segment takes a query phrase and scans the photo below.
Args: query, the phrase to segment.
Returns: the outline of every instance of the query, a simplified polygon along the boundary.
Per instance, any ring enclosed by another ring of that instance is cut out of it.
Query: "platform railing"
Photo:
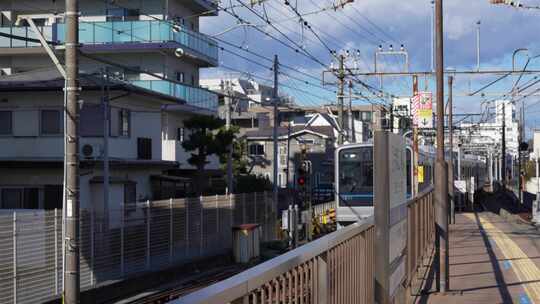
[[[259,303],[322,303],[342,304],[355,303],[375,303],[375,225],[373,217],[350,225],[225,280],[190,294],[171,303],[232,303],[252,304]],[[407,259],[405,285],[414,295],[417,291],[412,286],[416,286],[417,273],[420,267],[425,266],[424,259],[428,257],[434,241],[435,233],[433,191],[432,187],[408,201],[407,207]]]
[[[230,278],[176,300],[171,303],[247,303],[251,304],[264,303],[374,303],[374,247],[375,231],[372,217],[364,221],[353,224],[252,268]]]
[[[417,282],[415,279],[419,276],[414,276],[423,265],[424,258],[429,254],[429,250],[434,243],[435,233],[435,220],[433,194],[433,187],[431,187],[408,202],[408,212],[407,217],[408,221],[407,242],[407,287],[411,287],[411,293],[416,294],[418,290],[414,290]]]

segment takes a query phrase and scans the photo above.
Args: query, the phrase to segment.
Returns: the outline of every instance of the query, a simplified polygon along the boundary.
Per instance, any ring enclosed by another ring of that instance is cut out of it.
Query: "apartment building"
[[[81,83],[80,119],[81,199],[82,207],[103,210],[143,200],[181,195],[186,179],[166,174],[171,169],[192,169],[187,162],[189,155],[180,146],[186,136],[182,121],[194,115],[216,115],[218,105],[218,94],[199,87],[199,68],[216,66],[218,62],[218,48],[215,41],[199,32],[199,14],[217,8],[214,2],[204,0],[90,1],[81,1],[80,44],[81,56],[80,61]],[[23,18],[31,17],[61,60],[63,56],[61,44],[65,41],[64,6],[62,1],[13,1],[0,1],[0,32],[8,35],[0,36],[0,89],[3,93],[0,104],[0,208],[48,209],[62,207],[63,115],[63,80],[43,48],[35,39],[37,35]],[[109,206],[103,206],[103,168],[105,128],[108,128],[108,155],[110,162],[110,183]],[[106,111],[102,103],[105,86],[111,103]],[[218,168],[217,160],[213,159],[208,168]],[[109,125],[104,126],[104,113],[108,113]],[[109,76],[109,81],[104,85],[104,72]]]

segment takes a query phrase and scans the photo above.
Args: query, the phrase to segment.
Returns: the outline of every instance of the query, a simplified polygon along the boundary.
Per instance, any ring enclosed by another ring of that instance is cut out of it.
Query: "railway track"
[[[181,297],[192,292],[228,278],[246,269],[244,267],[235,265],[199,274],[196,278],[188,279],[179,282],[178,285],[171,287],[166,287],[161,290],[146,296],[131,301],[127,301],[123,303],[138,304],[162,304]]]

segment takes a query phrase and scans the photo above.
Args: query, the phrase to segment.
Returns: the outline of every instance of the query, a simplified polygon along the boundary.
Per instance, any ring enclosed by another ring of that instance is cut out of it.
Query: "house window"
[[[1,190],[1,209],[39,209],[39,192],[38,188],[5,188]]]
[[[362,121],[366,121],[368,122],[372,120],[372,113],[368,111],[362,111],[361,114],[361,119]]]
[[[0,111],[0,135],[11,135],[12,133],[12,112],[10,111]]]
[[[152,159],[152,139],[150,138],[137,138],[137,151],[138,159],[148,160]]]
[[[109,21],[132,21],[139,20],[139,14],[140,16],[139,10],[135,9],[115,8],[109,8],[108,10],[107,8],[107,13],[106,20]]]
[[[264,145],[259,143],[249,144],[249,155],[255,156],[259,156],[264,155]]]
[[[185,76],[184,72],[176,72],[176,80],[179,82],[184,83],[185,79]]]
[[[41,135],[58,135],[62,134],[63,130],[63,118],[60,110],[41,110]]]
[[[130,111],[127,109],[120,109],[118,113],[119,113],[119,136],[128,137],[130,136]]]
[[[287,165],[287,148],[286,146],[283,146],[279,147],[279,163],[281,167],[286,167]]]
[[[177,129],[177,140],[182,143],[183,141],[184,143],[185,129],[182,127],[178,128]]]

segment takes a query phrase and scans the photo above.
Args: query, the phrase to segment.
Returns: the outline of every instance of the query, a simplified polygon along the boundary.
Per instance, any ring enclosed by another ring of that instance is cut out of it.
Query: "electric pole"
[[[109,187],[110,183],[109,162],[109,150],[108,146],[109,138],[109,123],[110,119],[109,108],[109,100],[110,96],[109,79],[108,69],[102,69],[102,77],[104,81],[102,85],[102,102],[104,122],[103,128],[103,195],[104,201],[103,206],[106,211],[104,215],[105,221],[105,227],[109,228],[108,227],[109,221],[108,209],[109,211]]]
[[[502,107],[502,141],[501,145],[502,147],[501,164],[500,166],[502,185],[504,190],[506,186],[506,118],[505,111],[506,105],[504,101],[501,101]]]
[[[449,186],[450,208],[450,222],[455,224],[455,208],[454,185],[454,180],[453,167],[454,163],[453,144],[453,76],[450,75],[448,78],[448,112],[449,116],[448,120],[449,138],[449,151],[450,149],[449,160],[448,175],[449,181],[448,188]]]
[[[448,182],[447,163],[445,162],[444,141],[444,74],[443,34],[443,0],[435,0],[435,10],[436,64],[436,80],[437,98],[436,102],[437,108],[437,160],[435,174],[435,196],[436,218],[436,259],[435,264],[437,268],[436,277],[437,290],[441,292],[446,292],[449,288],[449,282],[448,229]]]
[[[274,59],[273,69],[274,75],[273,100],[273,118],[274,122],[273,127],[273,197],[274,203],[273,201],[274,210],[277,210],[278,194],[278,183],[277,185],[278,177],[278,126],[279,122],[278,101],[278,56],[275,54]]]
[[[230,86],[230,81],[226,80],[225,89],[224,91],[226,95],[224,99],[225,105],[225,110],[226,130],[231,130],[231,98],[234,93]],[[228,148],[227,161],[227,193],[231,194],[234,192],[233,187],[232,157],[233,151],[233,143],[231,143]]]
[[[79,211],[80,207],[79,196],[79,136],[78,132],[79,108],[79,103],[78,103],[80,91],[79,82],[78,51],[79,35],[79,5],[78,0],[66,0],[65,22],[66,26],[65,58],[66,74],[66,87],[65,89],[67,98],[66,117],[66,136],[64,144],[66,145],[66,166],[67,170],[66,179],[66,190],[65,247],[65,259],[64,280],[65,284],[64,297],[65,304],[78,304],[80,301],[79,293],[80,295],[79,229]]]
[[[342,145],[344,141],[343,134],[345,130],[343,115],[344,105],[344,81],[345,77],[344,64],[344,55],[338,55],[339,64],[338,75],[337,74],[338,82],[338,90],[337,95],[338,93],[338,120],[341,131],[338,138],[338,144]]]
[[[352,110],[352,91],[353,85],[352,80],[350,80],[348,85],[349,93],[348,115],[348,129],[347,127],[348,133],[348,139],[349,143],[353,143],[357,141],[355,139],[354,120]]]

